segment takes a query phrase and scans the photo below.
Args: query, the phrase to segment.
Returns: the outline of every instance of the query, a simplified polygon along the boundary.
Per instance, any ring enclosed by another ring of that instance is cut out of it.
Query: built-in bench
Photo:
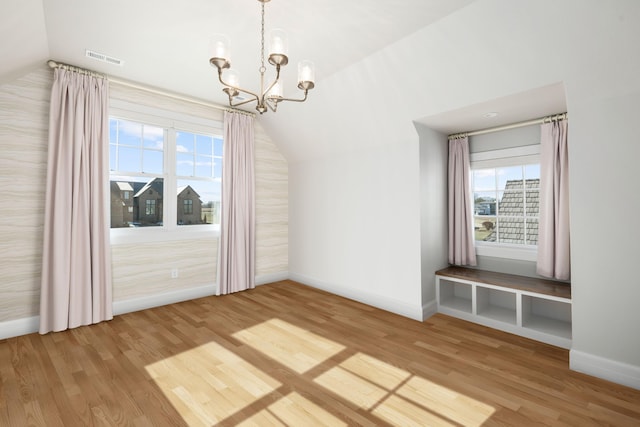
[[[544,279],[452,266],[436,272],[436,299],[439,312],[456,317],[565,348],[571,348],[571,284]]]

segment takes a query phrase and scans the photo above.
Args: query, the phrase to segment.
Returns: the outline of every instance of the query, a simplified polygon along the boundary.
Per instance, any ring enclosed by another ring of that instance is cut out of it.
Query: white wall
[[[265,121],[266,128],[279,141],[290,163],[290,270],[298,276],[323,284],[360,299],[376,299],[381,295],[398,298],[407,306],[421,303],[419,247],[420,221],[418,217],[420,196],[417,140],[407,129],[412,121],[538,88],[564,82],[569,116],[573,293],[573,368],[640,388],[640,309],[640,280],[635,266],[640,230],[636,225],[639,200],[635,176],[639,157],[640,111],[640,2],[633,0],[593,0],[537,1],[479,0],[462,10],[337,73],[319,81],[310,103],[289,114],[286,130],[274,126],[271,118]],[[393,219],[404,221],[394,233],[367,233],[358,227],[365,223],[381,227]],[[403,185],[394,192],[375,192],[380,180]],[[389,287],[389,278],[400,276],[404,279]],[[381,171],[379,167],[387,162],[392,167]],[[390,251],[383,264],[380,253]]]
[[[448,205],[447,188],[448,176],[447,172],[448,164],[448,142],[447,135],[436,132],[421,124],[415,124],[420,140],[420,189],[421,211],[421,284],[422,300],[425,318],[436,312],[435,277],[434,272],[448,265]]]
[[[572,368],[640,388],[640,311],[637,306],[640,301],[640,277],[637,269],[640,235],[638,216],[640,209],[640,196],[637,187],[637,162],[640,157],[640,145],[637,138],[640,133],[640,88],[637,84],[625,93],[603,93],[590,87],[571,87],[568,93],[571,115],[569,126],[570,144],[571,230],[573,312],[573,347],[571,355]]]
[[[290,197],[289,268],[291,278],[326,290],[417,319],[422,319],[420,288],[420,237],[419,162],[417,141],[409,140],[317,160],[290,165],[289,172]]]

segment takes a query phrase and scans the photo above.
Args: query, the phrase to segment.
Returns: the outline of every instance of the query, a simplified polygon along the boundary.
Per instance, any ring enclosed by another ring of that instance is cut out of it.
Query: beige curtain
[[[62,69],[55,69],[51,98],[49,124],[48,168],[46,190],[43,259],[42,268],[40,314],[40,334],[62,330],[112,319],[112,292],[109,236],[108,187],[108,80]]]
[[[448,233],[449,239],[448,262],[453,265],[476,265],[476,257],[473,236],[473,210],[470,183],[470,169],[468,137],[449,139],[448,186]]]
[[[567,121],[563,120],[541,124],[541,172],[540,205],[537,268],[537,273],[546,277],[562,280],[570,280],[569,195]]]
[[[241,113],[225,112],[224,119],[224,135],[221,216],[221,224],[218,277],[218,295],[255,288],[255,205],[254,152],[254,132],[253,117]]]

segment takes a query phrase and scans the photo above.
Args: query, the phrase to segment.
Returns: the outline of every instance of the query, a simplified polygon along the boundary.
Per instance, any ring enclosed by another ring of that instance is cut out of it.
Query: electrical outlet
[[[178,278],[178,270],[177,268],[173,268],[171,271],[171,278],[173,279]]]

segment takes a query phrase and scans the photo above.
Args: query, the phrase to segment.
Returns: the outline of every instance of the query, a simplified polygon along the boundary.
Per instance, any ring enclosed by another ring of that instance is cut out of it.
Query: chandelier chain
[[[264,62],[265,54],[264,31],[265,13],[265,9],[264,2],[261,2],[261,66],[259,70],[260,74],[264,75],[266,68]]]

